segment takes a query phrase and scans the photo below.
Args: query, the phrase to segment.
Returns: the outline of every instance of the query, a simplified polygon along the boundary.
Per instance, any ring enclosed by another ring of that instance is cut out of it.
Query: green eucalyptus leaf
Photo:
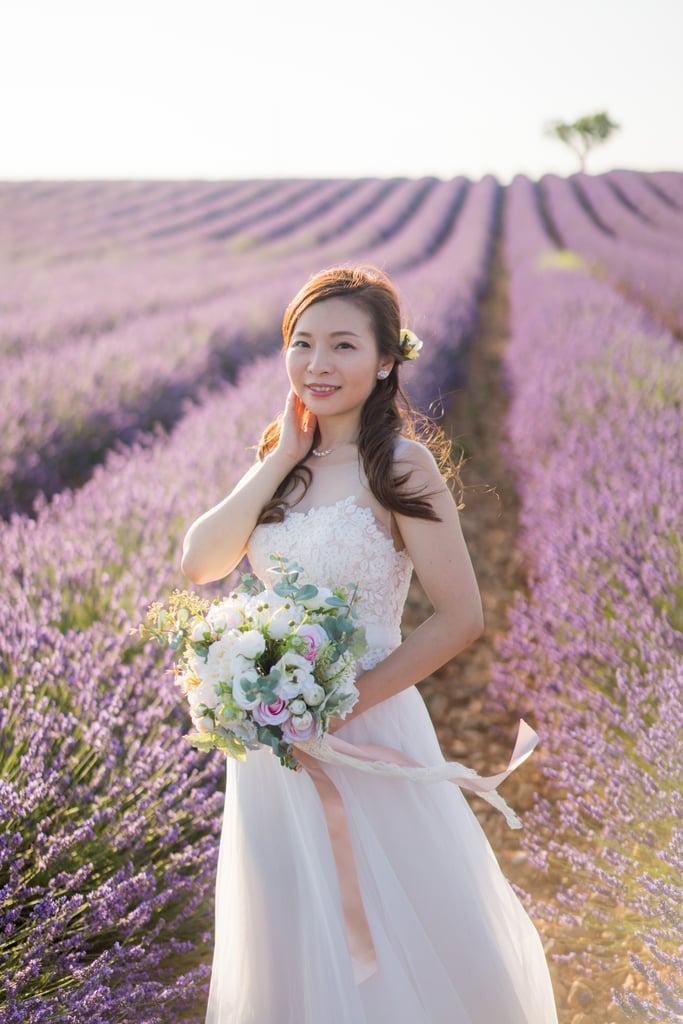
[[[266,726],[259,726],[257,732],[258,739],[261,743],[269,747],[280,757],[281,738],[272,732],[271,728]]]
[[[205,751],[210,751],[217,745],[215,737],[213,734],[198,732],[194,732],[186,735],[186,739],[191,745],[197,749]]]
[[[207,662],[210,644],[206,641],[198,641],[194,642],[190,641],[189,646],[202,660]]]
[[[220,737],[217,743],[218,749],[223,751],[232,758],[241,761],[245,761],[247,756],[246,752],[246,748],[243,742],[237,737],[230,735],[224,737]]]
[[[273,592],[283,597],[292,597],[294,593],[294,589],[291,584],[284,581],[280,581],[272,586]]]

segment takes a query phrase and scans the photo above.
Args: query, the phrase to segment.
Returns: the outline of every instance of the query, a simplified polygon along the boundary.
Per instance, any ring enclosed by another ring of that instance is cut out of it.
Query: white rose
[[[317,706],[322,702],[325,696],[325,690],[319,685],[314,683],[314,685],[307,687],[303,690],[303,698],[308,706]]]
[[[310,663],[303,657],[291,651],[287,651],[273,667],[280,672],[281,676],[275,687],[276,694],[287,700],[300,696],[305,688],[313,684],[315,680],[312,674]]]
[[[265,651],[265,638],[259,630],[252,629],[237,634],[235,638],[235,651],[240,657],[251,660],[255,659]]]
[[[199,732],[208,733],[214,732],[214,725],[209,715],[202,715],[192,714],[191,718],[194,725]]]
[[[195,670],[195,676],[202,683],[207,683],[216,688],[221,680],[221,674],[217,665],[206,662],[200,661]]]
[[[245,617],[255,629],[260,630],[264,629],[269,619],[273,609],[277,609],[283,599],[267,591],[263,591],[254,595],[250,595],[247,599],[244,610]]]
[[[245,615],[249,617],[257,628],[263,628],[267,625],[269,618],[285,604],[291,604],[291,600],[268,589],[248,597],[245,607]]]
[[[260,698],[258,694],[252,697],[248,696],[244,691],[249,689],[258,683],[260,677],[255,668],[246,666],[243,670],[236,671],[232,684],[232,694],[234,702],[239,706],[246,710],[252,709],[260,703]]]
[[[290,720],[291,728],[298,732],[303,732],[310,728],[313,721],[313,717],[310,711],[305,711],[303,714],[294,716]]]
[[[264,591],[249,598],[245,613],[254,628],[261,631],[267,630],[269,636],[275,639],[282,639],[293,628],[289,624],[292,620],[297,626],[303,617],[305,611],[290,599],[269,591]]]
[[[190,637],[191,642],[199,642],[211,639],[212,633],[212,628],[209,622],[204,619],[200,619],[195,624],[192,630]]]
[[[288,599],[275,611],[271,615],[268,625],[268,632],[271,637],[276,640],[283,639],[287,634],[295,629],[301,622],[305,613],[303,609],[292,601]]]
[[[229,682],[233,677],[234,643],[232,633],[224,633],[209,646],[206,662],[197,657],[193,664],[197,677],[204,681],[211,681],[215,687],[221,682]]]
[[[195,709],[202,705],[212,709],[216,706],[218,700],[214,684],[209,680],[203,680],[200,684],[188,692],[187,697],[191,709]]]
[[[243,617],[241,603],[238,598],[227,598],[212,604],[206,616],[207,621],[216,632],[220,632],[238,628],[243,622]]]
[[[292,715],[300,715],[308,710],[305,700],[297,698],[289,703],[287,707],[289,711]]]

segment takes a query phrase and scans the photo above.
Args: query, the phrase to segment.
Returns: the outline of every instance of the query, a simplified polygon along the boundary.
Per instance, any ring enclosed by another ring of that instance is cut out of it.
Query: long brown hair
[[[462,485],[458,474],[462,456],[456,468],[451,457],[451,445],[443,430],[432,421],[413,409],[399,382],[399,366],[406,359],[400,347],[401,315],[400,300],[393,284],[384,272],[371,265],[353,267],[336,266],[314,274],[292,300],[285,311],[282,328],[285,352],[288,347],[298,319],[310,305],[330,298],[341,297],[353,302],[370,316],[379,355],[394,358],[394,365],[386,380],[378,380],[361,411],[358,449],[370,490],[382,506],[396,513],[433,520],[439,520],[429,501],[430,494],[419,494],[406,490],[411,471],[398,475],[394,474],[394,444],[399,435],[421,441],[433,453],[445,482],[457,481],[462,499]],[[258,522],[279,522],[284,518],[286,499],[300,482],[304,494],[312,480],[312,472],[302,461],[293,468],[261,511]],[[281,420],[280,416],[264,430],[258,447],[258,457],[261,461],[279,442]],[[316,425],[311,450],[320,443],[320,433]]]

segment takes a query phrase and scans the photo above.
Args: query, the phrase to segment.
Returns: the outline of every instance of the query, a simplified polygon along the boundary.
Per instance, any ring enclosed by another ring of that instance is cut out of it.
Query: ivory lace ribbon
[[[538,734],[521,718],[514,748],[506,769],[495,775],[482,777],[473,769],[456,762],[445,762],[432,766],[424,766],[399,750],[378,745],[352,744],[334,735],[296,743],[299,759],[309,773],[321,799],[333,851],[339,882],[343,914],[356,984],[360,983],[377,971],[376,952],[362,901],[346,813],[340,793],[323,766],[327,764],[349,767],[363,772],[428,784],[440,781],[448,781],[477,794],[503,813],[510,828],[521,828],[523,823],[496,791],[496,787],[527,759],[538,743]]]

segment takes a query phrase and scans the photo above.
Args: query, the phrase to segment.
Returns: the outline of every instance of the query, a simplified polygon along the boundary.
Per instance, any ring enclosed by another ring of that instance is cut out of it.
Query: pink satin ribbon
[[[373,940],[362,900],[348,823],[341,795],[322,765],[329,763],[382,775],[428,784],[438,781],[448,781],[480,795],[503,813],[512,828],[521,828],[521,822],[495,790],[497,786],[528,758],[538,742],[538,736],[524,720],[520,719],[516,741],[507,768],[496,775],[482,777],[472,770],[452,761],[429,767],[422,765],[400,750],[376,745],[351,744],[335,735],[327,735],[323,739],[297,743],[297,756],[310,775],[320,797],[329,833],[338,876],[342,907],[355,981],[359,984],[377,971],[377,960]]]
[[[341,795],[319,761],[298,751],[297,756],[311,777],[320,797],[325,816],[336,866],[344,921],[355,981],[358,985],[377,970],[377,960],[373,941],[362,900],[347,818]]]

